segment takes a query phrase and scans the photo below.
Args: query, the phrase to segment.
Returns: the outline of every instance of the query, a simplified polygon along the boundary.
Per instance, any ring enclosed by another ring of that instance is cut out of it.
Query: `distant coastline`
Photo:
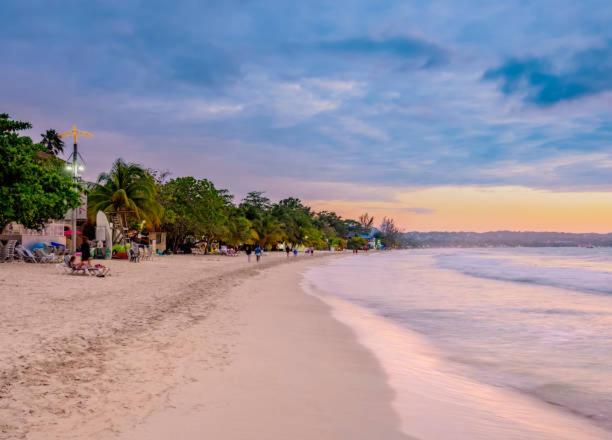
[[[599,233],[576,233],[515,231],[469,232],[445,232],[441,231],[419,232],[407,232],[402,235],[402,247],[411,248],[425,248],[448,247],[468,248],[473,247],[612,247],[612,233],[603,234]]]

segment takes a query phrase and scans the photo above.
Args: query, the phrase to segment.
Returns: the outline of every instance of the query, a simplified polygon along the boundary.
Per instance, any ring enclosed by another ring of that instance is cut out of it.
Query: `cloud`
[[[383,55],[390,55],[405,60],[409,60],[418,63],[420,67],[428,68],[443,65],[448,63],[449,59],[447,51],[436,45],[427,41],[411,37],[393,37],[384,39],[360,38],[352,38],[334,41],[320,43],[319,46],[322,50],[334,53],[340,53],[360,56]]]
[[[0,14],[0,60],[0,93],[4,110],[36,125],[35,137],[47,128],[68,129],[73,122],[97,135],[82,147],[92,173],[107,168],[112,158],[120,155],[153,167],[169,168],[175,175],[196,174],[236,191],[259,189],[314,199],[324,198],[385,200],[388,187],[452,185],[525,185],[547,189],[609,187],[612,115],[610,111],[610,45],[612,9],[606,0],[564,1],[553,9],[551,0],[520,5],[517,0],[500,3],[477,0],[422,2],[347,0],[292,3],[279,0],[154,2],[154,7],[144,9],[132,1],[90,2],[68,12],[41,0],[34,7],[15,0],[7,0],[6,14]],[[401,213],[425,221],[426,201],[407,199],[400,205],[417,211]],[[533,57],[507,59],[507,54],[521,54],[529,46]],[[514,98],[501,100],[496,81],[504,94]],[[520,100],[537,105],[521,105]]]
[[[508,60],[500,66],[486,71],[483,76],[484,80],[498,81],[502,92],[507,95],[520,94],[526,102],[542,106],[547,106],[605,92],[612,90],[612,39],[604,45],[577,52],[572,57],[566,69],[556,69],[552,62],[546,58],[516,58]]]

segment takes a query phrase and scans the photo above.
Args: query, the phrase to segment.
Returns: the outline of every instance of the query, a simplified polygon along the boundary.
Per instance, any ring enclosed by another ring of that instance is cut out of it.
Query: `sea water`
[[[305,275],[304,287],[330,304],[338,318],[353,328],[358,337],[378,356],[397,395],[395,406],[408,432],[426,438],[482,438],[612,438],[612,249],[562,248],[515,248],[511,249],[467,249],[413,250],[348,256],[308,270]],[[431,411],[440,411],[440,426],[431,426]]]

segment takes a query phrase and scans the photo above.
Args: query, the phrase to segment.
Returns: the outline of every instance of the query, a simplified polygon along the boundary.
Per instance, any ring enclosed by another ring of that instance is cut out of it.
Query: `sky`
[[[389,215],[405,230],[530,230],[612,232],[612,4],[607,0],[506,1],[456,0],[440,1],[350,0],[291,2],[281,0],[139,1],[91,1],[87,2],[3,0],[0,21],[0,111],[33,123],[32,138],[49,128],[65,131],[74,123],[95,135],[79,144],[87,165],[85,177],[92,180],[118,157],[172,173],[207,178],[241,198],[247,191],[262,190],[273,200],[295,195],[318,210],[328,208],[350,218],[369,211],[378,221]]]

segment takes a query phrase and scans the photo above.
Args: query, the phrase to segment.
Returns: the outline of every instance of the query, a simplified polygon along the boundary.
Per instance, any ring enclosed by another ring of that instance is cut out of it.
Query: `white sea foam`
[[[531,249],[464,251],[454,251],[446,252],[436,257],[439,267],[451,269],[473,276],[508,281],[538,284],[578,290],[612,294],[612,256],[609,249],[552,248],[538,255],[537,250]]]

